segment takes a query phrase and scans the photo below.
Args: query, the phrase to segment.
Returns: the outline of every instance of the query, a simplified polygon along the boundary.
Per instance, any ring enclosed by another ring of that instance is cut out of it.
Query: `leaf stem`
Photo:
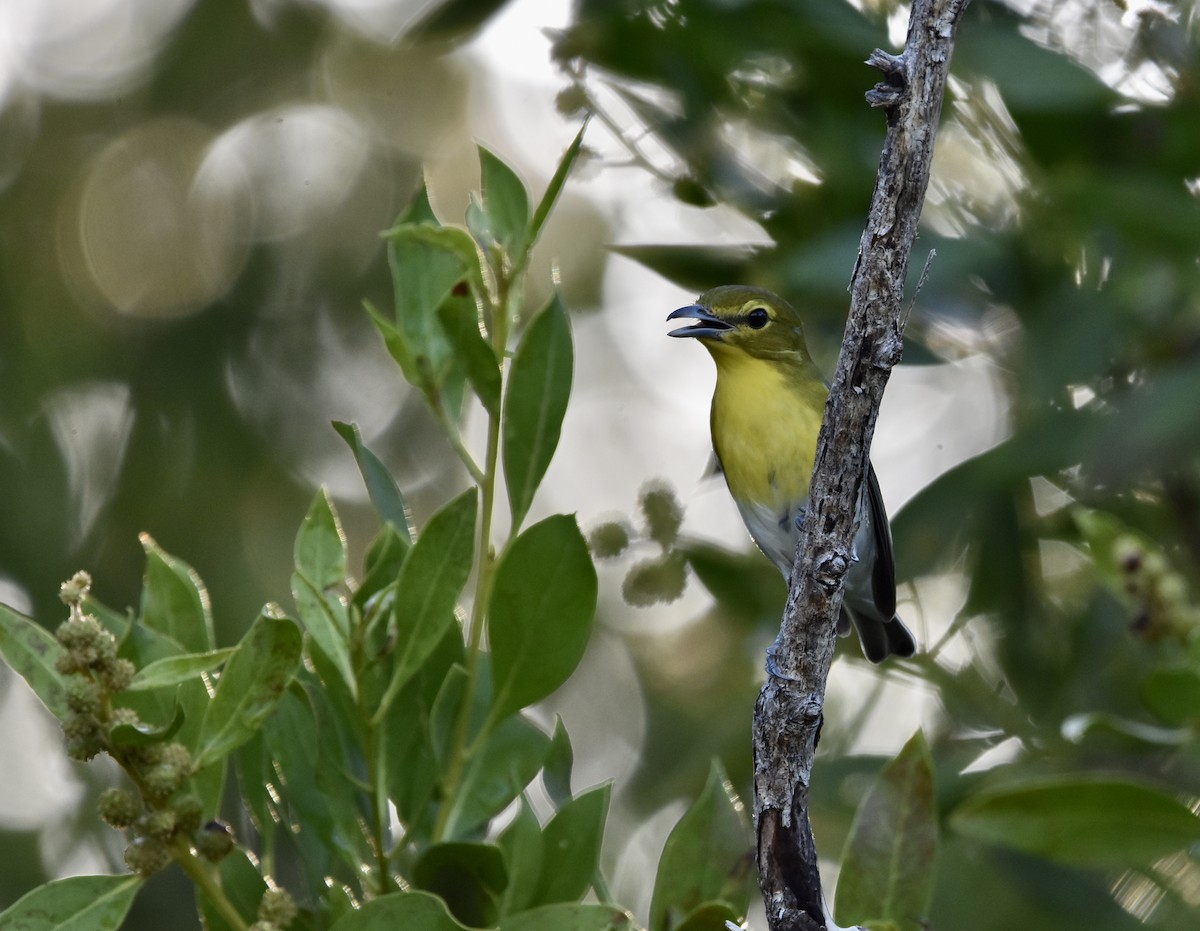
[[[213,876],[211,869],[192,853],[190,846],[185,838],[176,838],[173,844],[174,859],[199,890],[209,899],[217,910],[234,931],[248,931],[248,925],[226,896],[219,880]]]
[[[483,471],[476,479],[481,491],[481,512],[476,542],[475,563],[477,570],[476,590],[469,623],[467,649],[467,679],[461,705],[456,719],[449,767],[443,787],[443,800],[433,833],[435,842],[443,839],[455,807],[455,799],[470,752],[467,734],[486,619],[486,611],[495,559],[491,541],[499,457],[501,417],[490,413]],[[509,330],[509,279],[501,274],[497,279],[497,293],[491,316],[493,324],[491,331],[493,346],[502,367]]]
[[[486,481],[484,473],[480,468],[463,442],[460,432],[457,425],[450,416],[442,402],[441,397],[431,392],[427,396],[429,400],[429,405],[450,444],[476,484],[481,485]]]

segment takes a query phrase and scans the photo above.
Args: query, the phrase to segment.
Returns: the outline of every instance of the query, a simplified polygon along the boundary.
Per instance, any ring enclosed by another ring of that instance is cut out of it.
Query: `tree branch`
[[[886,110],[888,126],[870,210],[853,275],[849,318],[819,440],[809,503],[771,673],[760,694],[754,716],[755,810],[760,885],[772,931],[823,929],[832,923],[824,904],[808,810],[808,795],[845,574],[850,565],[856,514],[878,408],[888,378],[902,351],[901,306],[908,263],[929,178],[934,143],[957,24],[968,0],[914,0],[905,50],[899,57],[875,49],[867,63],[883,71],[884,79],[865,95],[869,104]]]

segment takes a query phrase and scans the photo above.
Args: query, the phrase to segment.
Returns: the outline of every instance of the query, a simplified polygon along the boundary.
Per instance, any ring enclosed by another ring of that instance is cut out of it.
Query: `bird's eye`
[[[761,329],[766,326],[770,319],[768,311],[761,307],[756,307],[749,312],[747,316],[747,322],[752,329]]]

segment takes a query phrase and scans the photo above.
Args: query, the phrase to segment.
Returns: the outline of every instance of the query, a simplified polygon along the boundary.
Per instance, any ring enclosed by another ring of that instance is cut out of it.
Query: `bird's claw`
[[[768,674],[771,678],[784,680],[792,682],[799,681],[796,677],[783,673],[779,668],[776,659],[779,649],[779,636],[775,640],[766,650],[766,658],[765,667]]]

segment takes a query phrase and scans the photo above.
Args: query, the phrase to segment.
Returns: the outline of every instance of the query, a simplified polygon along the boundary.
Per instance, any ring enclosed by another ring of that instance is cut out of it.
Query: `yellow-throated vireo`
[[[767,290],[743,286],[721,286],[701,294],[696,303],[674,310],[667,319],[690,318],[695,324],[670,331],[670,336],[698,338],[715,360],[717,376],[710,417],[712,440],[719,467],[751,537],[787,578],[791,573],[811,480],[817,442],[828,393],[827,385],[808,352],[799,313],[786,301]],[[912,635],[896,615],[895,567],[890,529],[876,476],[869,464],[859,511],[860,522],[853,546],[854,559],[848,572],[838,632],[845,635],[853,622],[865,657],[876,663],[890,655],[911,656],[916,649]]]

